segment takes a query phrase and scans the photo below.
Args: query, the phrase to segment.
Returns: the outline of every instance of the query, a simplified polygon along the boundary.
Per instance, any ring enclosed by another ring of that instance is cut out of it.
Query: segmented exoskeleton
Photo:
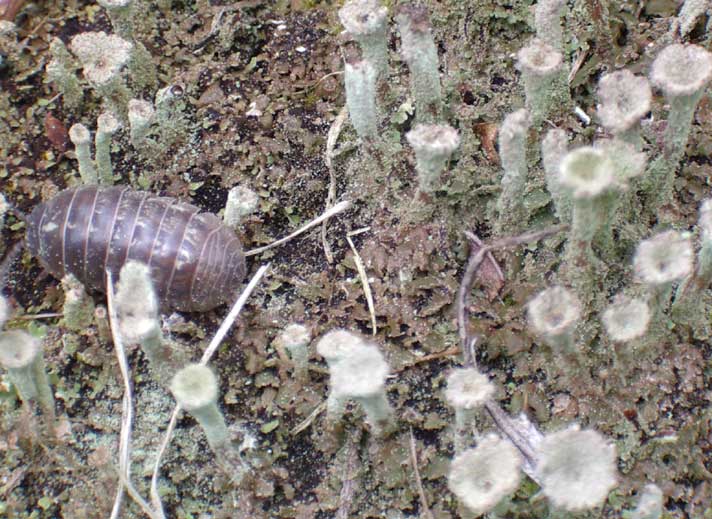
[[[156,291],[163,306],[184,311],[205,311],[234,298],[246,273],[244,253],[238,237],[213,214],[200,212],[199,208],[172,198],[162,197],[120,186],[107,187],[85,186],[63,191],[52,199],[37,206],[27,220],[26,244],[30,252],[38,257],[43,266],[57,278],[71,273],[88,288],[105,292],[105,270],[109,269],[114,279],[118,279],[120,269],[127,260],[141,261],[149,266]]]

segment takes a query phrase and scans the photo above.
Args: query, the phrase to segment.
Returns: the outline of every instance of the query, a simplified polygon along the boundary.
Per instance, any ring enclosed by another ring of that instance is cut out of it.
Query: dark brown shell
[[[150,268],[155,288],[163,306],[183,311],[206,311],[233,299],[238,291],[246,273],[244,253],[239,238],[213,214],[200,212],[198,207],[170,198],[161,197],[119,186],[109,187],[85,186],[60,192],[56,197],[37,206],[28,218],[26,241],[29,251],[38,258],[44,267],[59,279],[70,272],[88,288],[105,292],[105,269],[109,270],[116,281],[123,263],[132,259],[146,263]]]

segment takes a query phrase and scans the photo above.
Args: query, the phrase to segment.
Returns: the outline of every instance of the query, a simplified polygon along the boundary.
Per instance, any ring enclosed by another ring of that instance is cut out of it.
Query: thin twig
[[[125,487],[128,494],[151,519],[162,519],[165,517],[162,513],[158,515],[137,491],[131,483],[125,479],[125,478],[119,469],[117,472],[120,482]]]
[[[299,424],[290,431],[293,436],[297,435],[308,428],[322,412],[326,410],[327,404],[326,400],[324,400]]]
[[[391,370],[392,375],[400,373],[417,365],[439,359],[459,354],[461,350],[459,346],[454,346],[438,352],[437,352],[419,357],[413,361],[413,362],[398,369]]]
[[[371,319],[372,333],[375,337],[377,333],[377,324],[376,320],[375,309],[372,292],[368,281],[368,277],[362,260],[351,238],[352,233],[347,233],[346,238],[349,245],[354,255],[354,261],[360,278]],[[357,231],[352,234],[359,234],[363,231]]]
[[[422,480],[419,472],[415,440],[412,427],[409,427],[409,436],[410,458],[411,464],[413,468],[416,483],[423,513],[421,515],[425,516],[428,519],[435,519],[429,507],[422,483]]]
[[[259,248],[253,249],[245,253],[246,256],[256,255],[283,244],[287,242],[315,226],[342,212],[350,207],[351,203],[348,201],[342,201],[327,210],[317,218],[311,221],[296,231],[291,234],[268,245]]]
[[[249,282],[233,305],[230,311],[223,321],[210,343],[202,355],[200,363],[204,365],[208,363],[216,350],[239,315],[247,300],[271,265],[269,263],[261,266]]]
[[[329,173],[329,186],[327,195],[326,206],[327,209],[333,206],[336,198],[336,177],[334,171],[333,164],[334,150],[344,123],[348,115],[348,109],[345,105],[340,111],[331,126],[328,133],[324,161]],[[322,244],[328,263],[333,263],[333,255],[329,244],[326,237],[327,227],[327,222],[322,223],[321,234]]]
[[[240,313],[247,300],[268,269],[271,264],[267,264],[260,267],[235,302],[203,354],[200,363],[207,364]],[[155,506],[156,502],[160,503],[160,499],[158,491],[158,480],[162,458],[171,440],[181,409],[180,405],[176,405],[173,411],[161,445],[157,454],[151,479],[150,492],[151,499]]]

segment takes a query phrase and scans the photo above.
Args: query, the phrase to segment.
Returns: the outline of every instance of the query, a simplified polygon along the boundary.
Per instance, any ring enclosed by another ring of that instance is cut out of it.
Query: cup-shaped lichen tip
[[[650,318],[650,311],[646,302],[635,298],[619,297],[603,312],[602,319],[605,329],[612,340],[619,342],[626,342],[643,336],[647,330]]]
[[[561,286],[554,286],[541,292],[527,304],[528,316],[530,325],[535,332],[543,336],[554,337],[570,333],[576,325],[581,314],[580,303],[572,292]]]
[[[448,404],[455,408],[471,410],[482,406],[494,393],[494,386],[489,380],[487,376],[481,373],[477,369],[471,368],[456,368],[447,376],[447,387],[445,391],[445,397]]]
[[[617,485],[616,458],[616,449],[602,435],[592,430],[581,430],[577,425],[564,430],[546,435],[539,446],[538,455],[537,473],[544,493],[555,507],[571,511],[586,510],[600,505],[606,500],[608,493]]]
[[[652,65],[650,75],[651,82],[658,87],[669,97],[690,96],[700,91],[712,78],[712,53],[697,45],[672,44],[664,48],[655,59]]]
[[[603,76],[598,84],[598,93],[599,103],[597,107],[597,112],[602,125],[613,133],[623,132],[633,127],[650,109],[652,98],[652,92],[647,78],[640,76],[636,76],[628,70],[621,70]]]
[[[658,234],[639,243],[634,259],[634,269],[638,278],[649,285],[660,285],[670,283],[683,278],[691,272],[693,265],[693,250],[690,238],[684,234],[674,230],[670,230]]]
[[[217,378],[213,371],[205,365],[199,364],[190,364],[176,373],[172,380],[170,388],[180,406],[187,411],[191,412],[205,408],[216,404],[218,398],[219,390]]]
[[[605,151],[588,146],[584,146],[573,150],[566,154],[559,165],[559,179],[561,184],[572,191],[574,198],[591,198],[601,193],[614,185],[615,180],[613,167]]]
[[[521,476],[520,468],[522,464],[521,456],[516,448],[508,441],[502,439],[494,434],[490,434],[483,438],[475,448],[466,450],[453,459],[448,477],[448,487],[469,510],[476,514],[482,514],[494,508],[502,499],[516,490],[519,484]]]
[[[74,36],[70,44],[70,49],[77,57],[82,65],[85,77],[92,83],[102,86],[117,77],[121,70],[130,61],[133,44],[115,35],[108,35],[103,32],[85,32]]]

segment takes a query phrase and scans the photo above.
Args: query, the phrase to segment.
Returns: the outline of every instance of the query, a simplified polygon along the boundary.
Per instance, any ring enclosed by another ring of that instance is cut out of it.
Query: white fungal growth
[[[650,285],[661,285],[670,283],[683,278],[691,272],[693,265],[693,250],[691,241],[689,237],[679,232],[672,230],[660,233],[649,239],[642,241],[638,246],[634,260],[634,269],[638,278]]]
[[[620,342],[626,342],[643,336],[647,330],[650,318],[650,311],[646,302],[639,299],[623,297],[619,297],[605,310],[602,316],[602,320],[605,328],[612,340]]]
[[[521,476],[520,468],[522,463],[521,457],[517,449],[508,441],[502,439],[494,434],[490,434],[481,440],[476,448],[467,450],[455,457],[451,465],[448,477],[448,487],[473,514],[482,514],[494,508],[503,498],[517,489]]]
[[[649,111],[652,99],[652,92],[647,78],[640,76],[636,76],[628,70],[621,70],[603,76],[598,84],[598,97],[600,102],[597,108],[597,112],[603,126],[614,133],[620,133],[628,130],[638,123],[643,116]]]
[[[592,430],[582,430],[576,425],[565,430],[546,435],[539,446],[537,471],[541,484],[543,493],[548,497],[553,506],[570,511],[579,511],[593,508],[602,504],[606,500],[608,493],[617,485],[616,462],[616,451],[614,446],[608,443],[603,436]]]
[[[115,35],[108,35],[103,32],[84,32],[75,36],[70,43],[70,48],[82,64],[84,75],[88,81],[98,86],[105,85],[118,76],[122,68],[127,65],[131,57],[133,44]]]

